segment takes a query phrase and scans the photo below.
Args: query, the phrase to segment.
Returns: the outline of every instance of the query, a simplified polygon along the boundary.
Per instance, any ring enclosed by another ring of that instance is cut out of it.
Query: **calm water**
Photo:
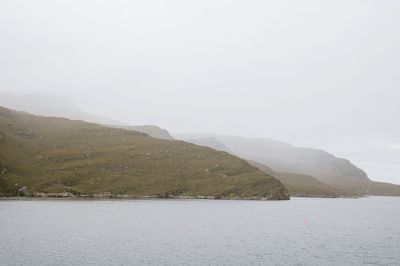
[[[190,265],[365,265],[400,265],[400,198],[373,197],[360,199],[310,199],[294,198],[290,201],[270,201],[164,200],[66,201],[59,200],[29,201],[0,200],[0,265]]]

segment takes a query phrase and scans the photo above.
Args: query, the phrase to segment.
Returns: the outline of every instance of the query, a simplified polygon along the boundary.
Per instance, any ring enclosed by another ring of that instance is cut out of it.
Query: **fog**
[[[178,133],[204,132],[254,137],[269,137],[296,145],[320,148],[350,160],[367,172],[372,179],[400,183],[400,74],[400,1],[212,1],[55,1],[2,0],[0,6],[0,91],[25,94],[38,93],[65,95],[84,111],[132,124],[154,124]]]

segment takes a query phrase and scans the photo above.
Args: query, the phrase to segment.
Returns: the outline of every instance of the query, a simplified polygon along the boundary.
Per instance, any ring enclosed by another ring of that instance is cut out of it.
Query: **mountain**
[[[36,115],[60,117],[63,117],[75,120],[81,120],[83,121],[101,124],[124,124],[116,120],[87,113],[79,109],[79,108],[72,100],[65,96],[48,94],[32,94],[22,95],[0,92],[0,106],[16,110],[29,112]]]
[[[216,198],[245,198],[288,199],[287,191],[278,180],[264,173],[238,157],[219,151],[180,141],[156,139],[137,131],[113,128],[91,123],[63,118],[37,116],[0,107],[0,194],[5,195],[16,195],[18,190],[21,194],[38,196],[42,193],[57,193],[48,195],[92,195],[125,196],[129,197],[140,196],[169,197],[174,196],[184,196],[193,197],[204,196]]]
[[[214,138],[221,142],[234,154],[242,158],[263,164],[273,169],[274,172],[295,174],[312,177],[321,183],[340,191],[347,195],[391,195],[400,196],[400,186],[391,184],[374,182],[370,180],[365,172],[353,164],[348,160],[336,157],[328,152],[316,149],[296,147],[286,143],[266,138],[249,138],[211,134],[175,134],[176,139],[183,139],[188,141],[198,138]],[[291,176],[292,180],[296,176]]]

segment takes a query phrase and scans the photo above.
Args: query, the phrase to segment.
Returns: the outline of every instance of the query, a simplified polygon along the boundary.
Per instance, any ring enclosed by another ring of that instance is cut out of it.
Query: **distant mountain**
[[[72,100],[67,97],[63,96],[48,94],[34,94],[22,95],[0,92],[0,106],[21,111],[25,111],[37,115],[57,117],[63,117],[75,120],[79,120],[106,125],[112,127],[123,128],[131,130],[134,130],[145,133],[154,138],[167,139],[173,139],[166,129],[162,129],[157,126],[150,125],[140,126],[131,126],[119,121],[105,117],[95,115],[82,111]]]
[[[79,109],[79,107],[70,99],[64,96],[47,94],[32,94],[22,95],[0,92],[0,106],[20,111],[25,111],[37,115],[59,117],[63,117],[75,120],[80,120],[88,122],[103,124],[123,124],[122,122],[108,118],[87,113]]]
[[[108,127],[96,124],[62,118],[37,116],[0,107],[0,194],[4,196],[20,195],[85,196],[132,197],[141,196],[164,197],[193,197],[275,199],[288,199],[288,192],[277,179],[264,173],[244,160],[224,152],[179,141],[157,139],[136,131]]]
[[[242,158],[266,165],[275,171],[281,173],[292,173],[309,176],[314,178],[328,186],[333,187],[343,193],[350,195],[400,195],[400,186],[390,184],[374,182],[370,180],[365,172],[346,159],[338,158],[333,155],[321,150],[306,148],[296,147],[286,143],[266,138],[248,138],[211,134],[175,134],[176,138],[189,141],[198,138],[214,138],[221,142],[234,154]]]

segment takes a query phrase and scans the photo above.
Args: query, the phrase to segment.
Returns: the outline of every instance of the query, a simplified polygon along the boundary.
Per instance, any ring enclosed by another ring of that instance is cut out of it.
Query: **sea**
[[[286,201],[228,200],[180,200],[176,199],[132,200],[62,200],[10,199],[0,200],[0,265],[185,265],[400,265],[400,198],[392,197],[367,197],[358,199],[342,198],[331,199],[317,198],[292,198]]]

